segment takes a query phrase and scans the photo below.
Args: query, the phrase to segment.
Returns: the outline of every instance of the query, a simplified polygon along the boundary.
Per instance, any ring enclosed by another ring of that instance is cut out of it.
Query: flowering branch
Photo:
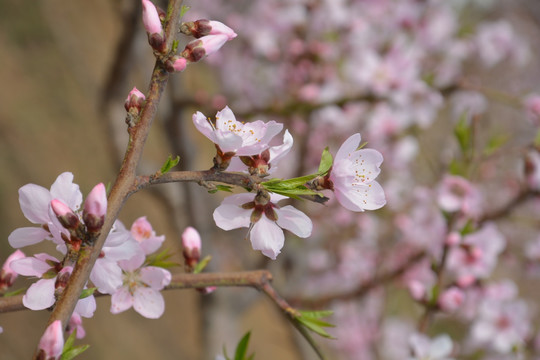
[[[136,177],[135,173],[153,120],[157,111],[157,107],[169,77],[168,73],[161,61],[156,61],[152,75],[148,94],[146,98],[146,104],[143,109],[139,120],[136,124],[128,129],[129,137],[128,145],[120,171],[108,197],[108,209],[102,229],[94,244],[85,247],[81,251],[76,265],[65,289],[59,298],[49,320],[48,324],[52,324],[56,320],[60,320],[65,327],[73,311],[81,293],[89,277],[94,264],[98,257],[111,228],[126,200],[133,192],[133,187]],[[171,49],[179,23],[182,0],[170,0],[165,26],[166,42],[166,49]]]

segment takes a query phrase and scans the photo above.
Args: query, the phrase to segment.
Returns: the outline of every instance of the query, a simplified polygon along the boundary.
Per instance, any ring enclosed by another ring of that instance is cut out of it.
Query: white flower
[[[253,194],[246,193],[242,194],[238,194],[227,197],[214,212],[213,216],[217,226],[225,230],[229,230],[244,227],[250,228],[250,240],[254,250],[259,250],[266,256],[274,260],[280,252],[284,244],[284,234],[282,229],[286,229],[300,237],[305,238],[311,235],[312,227],[312,222],[304,213],[289,205],[282,207],[277,206],[276,203],[281,200],[288,198],[277,194],[270,194],[270,198],[265,201],[258,200],[259,196],[254,196]]]
[[[415,333],[410,336],[409,341],[413,356],[407,360],[454,360],[448,356],[451,354],[453,348],[452,341],[448,335],[441,335],[432,340],[424,335]]]
[[[361,139],[361,135],[357,133],[347,139],[342,145],[336,154],[329,178],[333,184],[333,190],[339,203],[346,208],[352,211],[359,211],[379,209],[386,204],[384,192],[379,183],[374,180],[380,172],[380,166],[383,160],[381,153],[373,149],[358,149]]]
[[[216,120],[214,125],[203,113],[199,112],[193,115],[193,122],[199,131],[217,145],[224,153],[229,152],[233,152],[237,155],[254,155],[259,154],[268,147],[269,141],[282,130],[283,125],[272,121],[265,123],[259,120],[245,124],[238,122],[230,108],[226,107],[216,114]]]

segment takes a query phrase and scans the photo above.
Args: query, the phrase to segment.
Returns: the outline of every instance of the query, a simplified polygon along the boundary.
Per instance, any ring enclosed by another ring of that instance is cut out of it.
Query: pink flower
[[[228,106],[217,113],[215,124],[203,115],[200,111],[193,115],[193,122],[199,131],[218,146],[224,152],[233,152],[237,155],[254,155],[259,154],[268,147],[270,140],[282,130],[283,125],[272,121],[265,123],[259,120],[249,123],[244,124],[236,120],[235,116]]]
[[[48,326],[40,340],[38,346],[39,352],[45,356],[43,358],[48,360],[53,359],[59,359],[62,354],[64,343],[63,331],[62,324],[60,320],[56,320]]]
[[[301,238],[305,238],[311,235],[312,227],[312,222],[305,214],[289,205],[282,207],[277,206],[276,203],[281,200],[288,198],[277,194],[271,194],[269,199],[263,196],[246,193],[228,196],[214,212],[213,216],[217,226],[225,230],[231,230],[237,228],[245,227],[250,228],[249,234],[251,243],[254,250],[259,250],[266,256],[274,260],[280,252],[284,244],[284,239],[283,228],[290,231]]]
[[[151,254],[161,247],[162,244],[165,239],[165,235],[157,236],[150,223],[145,216],[144,216],[134,220],[136,221],[132,224],[130,232],[134,239],[138,242],[142,249],[145,255]]]
[[[25,258],[25,255],[21,250],[17,250],[9,256],[4,263],[0,271],[0,291],[5,290],[12,286],[16,279],[19,274],[13,270],[10,265],[11,262],[20,259]]]
[[[156,7],[151,1],[147,0],[142,0],[143,12],[143,22],[147,33],[151,35],[156,34],[162,34],[163,30],[160,18]]]
[[[441,209],[447,212],[459,212],[468,217],[475,217],[481,212],[481,196],[479,191],[466,179],[460,176],[446,175],[443,179],[438,189],[438,195],[437,200]]]
[[[229,171],[247,171],[258,174],[260,176],[264,176],[271,174],[277,170],[277,164],[284,156],[288,154],[293,144],[293,139],[288,130],[286,130],[284,134],[282,144],[273,146],[271,146],[260,154],[249,157],[242,157],[242,161],[237,157],[233,157],[227,169]]]
[[[383,160],[382,155],[377,151],[373,149],[358,149],[361,139],[361,135],[358,132],[347,139],[342,145],[336,154],[329,178],[333,185],[333,190],[339,203],[346,208],[352,211],[359,211],[379,209],[386,204],[384,192],[379,183],[374,180],[380,172],[380,166]]]
[[[113,229],[106,240],[100,256],[97,260],[90,275],[90,279],[101,293],[113,294],[122,284],[122,270],[119,265],[118,261],[131,259],[132,257],[137,256],[144,259],[145,255],[139,244],[131,235],[130,231],[127,230],[120,221],[116,221]]]
[[[540,189],[540,153],[537,149],[533,149],[528,151],[525,157],[525,179],[529,187],[534,190],[539,191]]]
[[[464,236],[461,245],[456,246],[451,249],[448,256],[448,269],[454,273],[459,281],[464,281],[469,284],[471,279],[483,279],[489,276],[497,264],[497,259],[499,255],[503,250],[505,246],[505,240],[494,224],[491,223],[486,225],[479,230],[471,234]]]
[[[453,346],[451,338],[445,334],[439,336],[432,340],[423,334],[414,333],[409,338],[409,342],[412,352],[412,356],[407,359],[410,360],[422,360],[426,359],[435,360],[453,360],[449,356],[451,355]]]
[[[39,253],[31,257],[27,257],[17,260],[11,261],[11,268],[20,275],[29,276],[34,276],[40,278],[37,282],[33,283],[28,289],[23,297],[23,305],[32,310],[42,310],[51,307],[55,302],[55,291],[59,288],[64,287],[67,280],[72,271],[72,267],[61,267],[60,263],[56,258],[44,253]],[[84,317],[92,317],[96,307],[94,296],[88,296],[78,301],[74,311]]]
[[[498,353],[510,354],[515,346],[523,346],[529,337],[531,329],[530,323],[531,319],[527,304],[523,301],[492,301],[488,299],[481,304],[478,318],[474,323],[472,329],[472,338],[481,345],[488,344],[492,346]]]
[[[29,221],[40,226],[38,227],[25,227],[16,229],[9,235],[8,240],[11,246],[15,248],[19,248],[38,243],[45,239],[48,240],[53,240],[56,244],[63,245],[64,241],[61,237],[61,233],[66,231],[61,225],[55,215],[50,208],[51,200],[58,199],[68,206],[72,211],[76,212],[79,208],[82,201],[82,194],[79,189],[78,185],[73,183],[73,174],[68,172],[60,174],[49,190],[34,184],[29,184],[25,185],[19,189],[19,200],[22,212]]]
[[[122,280],[122,285],[111,295],[111,313],[116,314],[124,311],[132,307],[140,314],[145,317],[153,319],[158,318],[163,314],[165,306],[164,300],[160,292],[163,288],[169,284],[171,280],[171,275],[169,271],[158,267],[150,266],[142,267],[145,258],[135,257],[131,258],[133,259],[120,261],[119,264],[123,271]]]

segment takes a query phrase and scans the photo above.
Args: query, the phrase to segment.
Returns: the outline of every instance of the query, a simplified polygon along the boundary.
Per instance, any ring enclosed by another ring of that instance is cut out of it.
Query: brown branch
[[[157,111],[158,104],[168,80],[169,75],[161,63],[156,61],[151,80],[146,103],[137,124],[128,130],[129,134],[129,142],[120,171],[108,197],[108,210],[101,233],[93,244],[82,248],[76,265],[65,289],[58,299],[48,322],[49,325],[56,320],[60,320],[64,326],[67,324],[83,289],[88,280],[91,271],[99,255],[110,230],[126,200],[132,193],[135,180],[135,173],[141,157],[146,140]],[[171,49],[177,30],[179,22],[182,0],[171,0],[169,3],[168,18],[165,24],[165,34],[167,41],[167,49]]]
[[[236,172],[221,172],[211,169],[212,170],[198,171],[173,171],[160,175],[138,176],[134,184],[134,191],[144,189],[152,185],[176,182],[196,182],[203,186],[213,187],[207,183],[216,182],[243,187],[252,190],[256,188],[256,184],[260,183],[262,179],[256,176],[252,176],[244,173]]]
[[[251,271],[224,273],[201,273],[197,274],[185,273],[181,273],[173,275],[170,284],[163,289],[166,290],[185,289],[202,288],[211,286],[224,287],[252,287],[264,293],[282,312],[291,323],[298,329],[315,351],[320,359],[324,360],[325,356],[306,330],[297,319],[300,314],[297,310],[290,306],[287,302],[271,285],[272,277],[271,273],[266,270]],[[17,311],[26,309],[22,302],[22,294],[17,296],[0,298],[0,313],[6,312]],[[95,296],[108,296],[108,294],[95,293]]]
[[[535,197],[540,197],[540,191],[534,190],[527,188],[522,188],[518,194],[506,204],[498,209],[487,213],[482,216],[478,221],[478,225],[481,225],[489,221],[493,221],[504,217],[511,213],[515,208],[529,200]]]

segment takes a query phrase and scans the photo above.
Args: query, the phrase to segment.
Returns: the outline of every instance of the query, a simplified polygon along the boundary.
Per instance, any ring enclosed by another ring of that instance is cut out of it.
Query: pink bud
[[[208,287],[201,288],[197,288],[195,289],[201,293],[201,294],[206,295],[211,293],[215,291],[218,288],[215,286],[210,286]]]
[[[143,22],[147,33],[151,35],[156,34],[161,34],[163,30],[160,18],[157,10],[155,6],[151,1],[147,0],[142,0],[143,12]]]
[[[186,46],[183,52],[182,51],[182,56],[191,62],[196,62],[200,60],[206,56],[208,56],[216,52],[230,39],[225,35],[208,35],[198,39],[190,42]]]
[[[0,290],[4,290],[12,286],[14,282],[18,275],[18,274],[11,269],[10,264],[12,261],[21,259],[25,258],[25,254],[21,250],[17,250],[9,256],[4,263],[0,272]]]
[[[195,266],[198,262],[200,258],[201,248],[201,240],[200,235],[196,229],[192,227],[187,227],[183,233],[182,238],[183,252],[186,263],[189,267]]]
[[[181,25],[181,32],[187,35],[191,35],[196,38],[200,38],[204,36],[211,35],[223,35],[227,36],[228,40],[231,40],[238,35],[230,28],[224,24],[220,22],[216,21],[212,21],[205,19],[201,19],[194,22],[186,22]]]
[[[452,312],[456,310],[463,304],[464,298],[464,294],[462,290],[456,287],[451,287],[443,292],[439,297],[438,302],[439,305],[442,310],[448,312]]]
[[[131,107],[137,109],[137,113],[140,111],[145,100],[145,95],[141,92],[135,87],[130,91],[130,92],[127,97],[124,104],[126,111],[130,112]]]
[[[67,229],[75,229],[79,226],[80,222],[78,216],[65,204],[61,201],[57,199],[53,199],[51,202],[51,207],[53,211],[62,225]]]
[[[178,56],[174,56],[166,61],[165,64],[166,67],[168,72],[182,72],[187,66],[187,61],[185,58]]]
[[[45,359],[59,359],[62,354],[64,343],[62,324],[60,320],[55,320],[52,324],[48,326],[40,340],[39,345],[39,350],[40,354],[43,353]]]
[[[83,219],[88,229],[93,232],[99,231],[103,225],[105,216],[107,211],[107,198],[106,189],[103,183],[99,183],[94,187],[88,195],[86,199],[84,204],[83,215]]]
[[[461,239],[461,235],[459,233],[455,232],[452,232],[448,234],[446,238],[446,245],[450,246],[454,246],[460,243]]]

